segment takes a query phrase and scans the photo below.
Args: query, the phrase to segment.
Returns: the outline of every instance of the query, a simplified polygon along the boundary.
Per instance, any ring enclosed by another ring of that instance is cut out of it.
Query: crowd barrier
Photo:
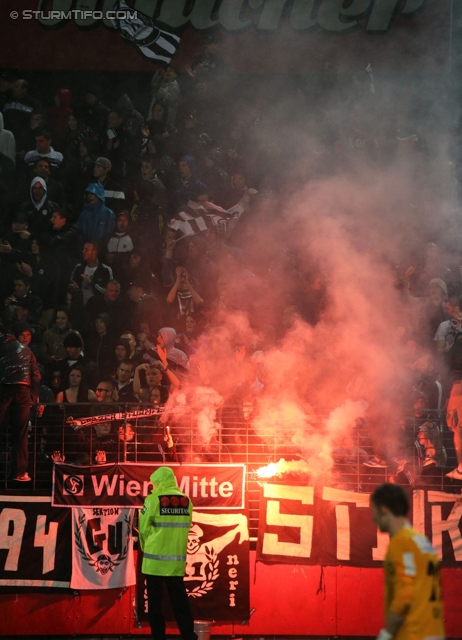
[[[9,429],[4,432],[0,441],[0,492],[21,491],[47,491],[51,490],[53,459],[83,466],[113,462],[198,463],[242,463],[246,465],[247,475],[246,492],[249,509],[251,538],[255,539],[258,527],[260,483],[262,479],[306,484],[319,481],[351,491],[370,492],[380,483],[391,480],[415,488],[445,490],[451,481],[445,475],[456,466],[451,433],[445,423],[443,414],[433,412],[430,418],[440,437],[440,443],[447,455],[437,463],[425,466],[425,448],[422,444],[422,419],[410,414],[392,431],[375,433],[366,421],[357,420],[356,426],[321,451],[311,448],[312,439],[318,448],[326,429],[326,415],[311,415],[309,420],[311,432],[316,438],[306,434],[302,442],[297,439],[291,424],[283,424],[255,427],[253,411],[251,407],[223,405],[212,411],[200,411],[185,407],[174,409],[153,409],[152,405],[82,403],[76,404],[49,404],[36,406],[32,409],[29,436],[29,473],[32,482],[22,484],[8,480],[11,452]],[[377,452],[385,452],[386,464],[379,467],[367,466]],[[167,446],[173,442],[174,448]]]

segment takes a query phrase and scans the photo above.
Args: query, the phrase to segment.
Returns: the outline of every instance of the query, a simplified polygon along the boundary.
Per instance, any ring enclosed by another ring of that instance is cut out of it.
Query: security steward
[[[198,640],[194,630],[194,623],[190,609],[188,597],[183,579],[185,572],[188,535],[191,525],[193,506],[188,497],[179,490],[172,468],[163,466],[159,468],[149,477],[155,489],[146,498],[139,519],[139,533],[140,545],[143,553],[142,573],[146,575],[149,615],[152,637],[156,640],[165,640],[165,622],[162,610],[163,583],[165,583],[176,621],[183,640]]]

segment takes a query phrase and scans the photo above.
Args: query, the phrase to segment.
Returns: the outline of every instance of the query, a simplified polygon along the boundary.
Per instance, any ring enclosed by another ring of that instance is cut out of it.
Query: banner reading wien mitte
[[[53,506],[81,507],[130,507],[141,508],[145,498],[151,491],[153,487],[150,481],[150,477],[157,467],[162,465],[125,463],[83,467],[61,464],[54,465],[52,500]],[[245,465],[232,464],[222,465],[172,465],[179,488],[190,497],[195,509],[208,510],[241,510],[245,508],[244,491]]]
[[[238,621],[247,620],[249,616],[249,540],[247,507],[244,494],[245,465],[172,465],[179,486],[191,499],[194,505],[193,520],[188,539],[185,584],[195,618],[208,618],[211,610],[215,619]],[[114,519],[119,518],[123,528],[127,507],[140,508],[153,487],[148,479],[159,465],[127,464],[115,464],[87,467],[60,464],[55,466],[53,482],[53,505],[73,507],[74,535],[74,555],[83,567],[73,571],[73,580],[80,585],[91,576],[91,583],[103,584],[105,575],[111,577],[124,553],[124,544],[111,555],[108,551],[111,539],[122,539],[120,535],[111,538],[111,530],[117,523]],[[138,615],[141,620],[148,618],[148,606],[143,575],[138,571],[137,582]],[[103,527],[103,519],[113,518],[115,523]],[[87,544],[94,548],[87,552]],[[125,583],[132,584],[131,576]],[[102,539],[101,548],[96,544]]]

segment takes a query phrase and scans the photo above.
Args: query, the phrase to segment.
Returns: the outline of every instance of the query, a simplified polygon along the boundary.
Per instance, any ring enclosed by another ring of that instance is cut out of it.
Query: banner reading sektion
[[[68,509],[51,507],[51,498],[46,496],[0,496],[0,586],[35,587],[55,587],[64,588],[69,587],[71,576],[71,559],[69,551],[71,532],[71,514]]]
[[[249,539],[247,515],[243,512],[207,513],[194,511],[192,525],[188,538],[185,584],[189,597],[194,619],[239,620],[248,620],[250,614],[249,585]],[[145,579],[138,566],[137,583],[138,617],[142,620],[148,620],[148,604]],[[173,619],[170,612],[169,619]]]
[[[136,580],[133,551],[132,536],[134,509],[104,508],[95,509],[79,508],[72,510],[73,529],[71,589],[101,589],[120,588],[135,584]]]
[[[149,478],[157,467],[161,465],[125,463],[119,464],[100,465],[89,467],[77,467],[73,465],[59,464],[54,466],[53,479],[52,505],[57,506],[77,507],[81,506],[130,507],[141,508],[145,498],[153,488]],[[172,465],[179,488],[190,497],[196,509],[218,510],[237,509],[244,509],[244,487],[245,465],[236,464],[216,465]]]
[[[268,563],[305,564],[330,566],[345,565],[364,567],[376,567],[383,561],[388,543],[388,535],[380,533],[372,521],[369,495],[333,488],[324,487],[318,491],[314,487],[271,484],[264,484],[261,489],[257,560]],[[462,566],[462,540],[460,527],[462,515],[462,495],[435,491],[414,490],[413,494],[411,519],[415,528],[426,535],[433,544],[443,566]]]

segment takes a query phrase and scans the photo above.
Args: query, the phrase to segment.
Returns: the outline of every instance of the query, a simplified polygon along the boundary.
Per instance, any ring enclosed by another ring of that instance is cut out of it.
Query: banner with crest
[[[135,584],[136,580],[133,551],[132,536],[132,527],[135,510],[120,508],[77,508],[72,510],[72,528],[73,532],[71,588],[84,590],[121,588]]]
[[[188,536],[187,559],[185,577],[185,583],[194,619],[208,619],[212,616],[215,620],[248,621],[250,614],[249,573],[249,545],[248,516],[243,512],[216,513],[193,511],[193,523]],[[138,616],[140,620],[148,620],[148,604],[144,574],[140,572],[141,564],[139,561],[137,586]],[[169,609],[167,619],[174,620],[173,614]]]

